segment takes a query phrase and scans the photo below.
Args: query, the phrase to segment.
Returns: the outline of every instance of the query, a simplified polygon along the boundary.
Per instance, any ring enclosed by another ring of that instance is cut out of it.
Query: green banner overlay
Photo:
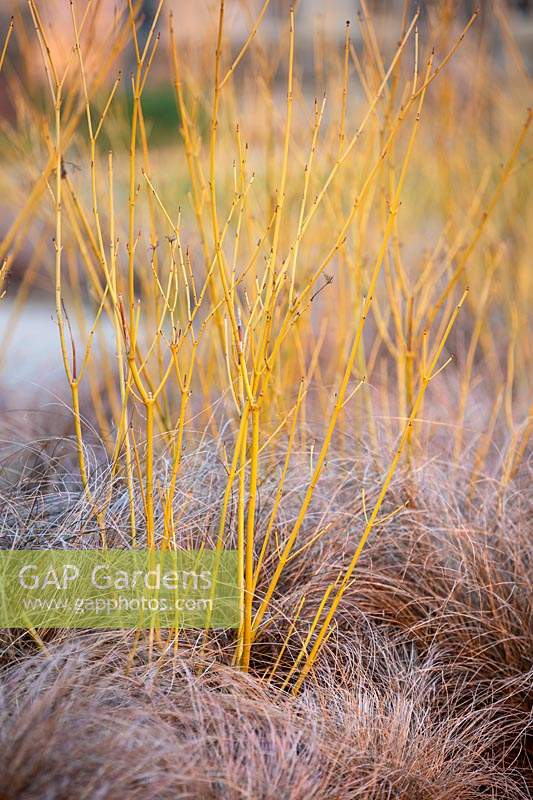
[[[237,554],[235,550],[183,550],[169,551],[112,549],[108,550],[34,550],[0,551],[0,628],[71,628],[76,629],[99,628],[116,629],[155,628],[236,628],[239,624],[239,600]]]

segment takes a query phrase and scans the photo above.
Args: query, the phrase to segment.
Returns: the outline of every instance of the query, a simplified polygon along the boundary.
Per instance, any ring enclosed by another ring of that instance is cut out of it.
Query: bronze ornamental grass
[[[531,728],[533,630],[531,562],[532,305],[529,75],[532,20],[528,3],[412,2],[229,0],[117,0],[6,0],[0,9],[0,239],[0,437],[1,549],[236,549],[239,625],[227,630],[150,627],[132,631],[2,630],[0,634],[0,798],[390,798],[440,800],[530,797],[533,787]]]

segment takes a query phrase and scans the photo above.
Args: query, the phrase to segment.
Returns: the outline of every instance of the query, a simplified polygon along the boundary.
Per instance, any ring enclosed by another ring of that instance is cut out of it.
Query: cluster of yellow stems
[[[362,35],[369,66],[362,62],[346,31],[339,75],[339,120],[331,122],[334,157],[326,167],[317,158],[327,101],[316,102],[310,137],[304,151],[296,118],[295,10],[290,10],[287,23],[286,104],[276,177],[250,172],[250,153],[237,122],[235,79],[253,49],[270,0],[264,1],[237,55],[230,59],[225,41],[225,2],[219,4],[209,127],[204,137],[198,104],[184,78],[172,15],[168,23],[169,48],[182,141],[178,157],[186,162],[190,191],[183,203],[191,207],[195,230],[194,251],[183,244],[188,228],[158,186],[151,164],[142,97],[159,45],[164,0],[160,1],[141,47],[137,7],[129,0],[122,25],[116,25],[105,62],[88,76],[83,41],[93,7],[89,1],[81,18],[71,1],[73,51],[60,74],[36,0],[28,2],[41,52],[55,115],[45,138],[49,157],[23,209],[2,243],[0,256],[5,258],[40,197],[50,192],[55,210],[55,301],[62,355],[70,392],[81,481],[99,527],[102,547],[106,547],[106,514],[113,488],[104,502],[93,495],[85,451],[80,387],[87,376],[98,428],[109,451],[112,477],[122,473],[128,487],[131,543],[135,548],[143,531],[148,549],[177,547],[176,488],[180,475],[193,389],[204,395],[207,406],[214,393],[222,396],[232,422],[233,450],[226,457],[227,477],[215,543],[218,551],[229,545],[228,513],[236,494],[236,542],[242,603],[234,661],[248,671],[254,642],[271,614],[286,566],[328,531],[322,530],[302,547],[301,533],[342,415],[354,399],[367,409],[367,430],[376,443],[375,421],[365,394],[378,349],[364,346],[368,319],[397,369],[400,429],[370,513],[363,498],[365,521],[351,559],[324,593],[285,683],[297,693],[335,627],[335,616],[370,534],[384,519],[379,514],[402,457],[413,459],[416,423],[430,382],[452,361],[443,354],[461,306],[469,301],[465,270],[517,161],[531,119],[529,114],[495,184],[486,195],[487,180],[479,186],[441,267],[442,241],[438,242],[415,281],[401,262],[398,218],[430,88],[453,57],[476,18],[475,13],[437,64],[433,50],[422,60],[417,15],[403,20],[401,39],[387,68],[363,1]],[[342,331],[336,343],[333,395],[323,405],[323,436],[316,453],[312,445],[309,481],[296,517],[282,534],[276,523],[293,454],[305,445],[308,388],[318,372],[327,328],[312,321],[312,310],[335,278],[345,301],[331,310],[339,315]],[[117,217],[115,194],[117,153],[110,149],[104,162],[100,145],[122,76],[115,79],[98,115],[94,109],[111,65],[130,42],[136,63],[131,80],[127,212]],[[267,524],[258,531],[257,513],[263,456],[285,431],[287,446]],[[88,139],[91,208],[87,211],[66,166],[68,149],[84,130]],[[95,305],[93,322],[86,325],[84,301],[71,299],[85,342],[81,356],[66,308],[65,271],[74,297],[81,297],[80,262]],[[369,264],[361,252],[378,186],[385,187],[380,239]],[[348,133],[348,88],[355,68],[365,93],[366,108],[351,137]],[[463,417],[484,316],[478,313],[458,405]],[[151,258],[140,254],[138,229],[148,220]],[[170,469],[163,484],[155,466],[161,449],[170,455]],[[508,465],[508,478],[520,457],[524,439],[517,436]],[[258,181],[265,204],[262,223],[251,196]],[[145,439],[141,448],[132,420],[141,408]],[[109,359],[96,366],[95,336]],[[350,262],[346,244],[355,230],[355,258]],[[290,628],[270,677],[276,672],[291,635]],[[487,303],[492,266],[478,309]],[[390,306],[384,309],[380,286],[383,277]],[[363,151],[365,159],[355,175],[351,165]],[[11,23],[0,58],[2,66],[13,27]],[[232,170],[226,164],[230,146],[236,152]],[[104,318],[111,322],[112,345],[106,337]],[[302,598],[293,615],[293,628],[306,600]],[[295,165],[301,155],[300,182],[295,181]],[[118,231],[127,230],[123,255]],[[98,379],[99,370],[106,390],[104,404]],[[413,63],[404,81],[408,50]],[[461,451],[460,432],[456,441],[457,459]],[[212,414],[207,423],[219,434]],[[202,280],[193,262],[202,262]],[[136,494],[142,492],[142,519]],[[115,348],[116,366],[108,355]],[[271,86],[264,90],[273,103]],[[139,214],[139,196],[146,200]]]

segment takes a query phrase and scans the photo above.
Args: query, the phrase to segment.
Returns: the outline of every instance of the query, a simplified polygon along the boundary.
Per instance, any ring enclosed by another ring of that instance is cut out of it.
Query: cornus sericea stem
[[[373,268],[367,295],[364,302],[359,322],[347,361],[333,410],[330,417],[324,441],[318,457],[315,469],[295,524],[288,538],[262,602],[255,617],[253,627],[257,630],[266,611],[297,538],[311,502],[327,456],[340,413],[343,407],[347,390],[352,374],[355,361],[359,351],[367,317],[371,307],[376,284],[397,209],[420,119],[420,111],[426,94],[422,92],[412,133],[404,159],[396,193],[381,246]],[[431,68],[432,58],[428,63],[428,73]]]
[[[294,632],[302,609],[305,603],[305,594],[300,600],[294,612],[284,641],[279,651],[275,661],[268,675],[268,680],[272,681],[278,669],[289,643],[290,639]]]
[[[245,595],[245,575],[246,549],[245,526],[246,480],[246,458],[247,442],[248,420],[245,420],[244,429],[240,444],[239,461],[240,465],[238,487],[237,530],[237,578],[239,590],[239,609],[240,621],[237,646],[235,653],[235,663],[243,663],[245,635],[245,608],[246,604]]]
[[[63,159],[62,153],[61,122],[61,113],[63,98],[63,85],[66,77],[68,66],[61,80],[58,76],[44,29],[37,9],[34,2],[30,0],[30,8],[42,53],[54,108],[55,143],[55,301],[61,351],[64,367],[71,393],[77,454],[80,476],[85,494],[94,511],[99,527],[102,547],[106,547],[105,521],[96,507],[89,485],[83,441],[79,400],[79,382],[82,373],[89,359],[91,339],[87,345],[85,355],[79,374],[77,370],[75,346],[72,332],[69,325],[72,347],[72,368],[69,361],[64,325],[62,291],[62,254],[63,246],[62,201]]]
[[[280,505],[287,472],[289,468],[297,427],[300,409],[305,395],[304,381],[301,381],[297,402],[293,411],[293,417],[287,447],[287,451],[282,470],[278,484],[274,503],[267,528],[264,536],[254,573],[252,591],[254,594],[256,588],[260,573],[270,540],[273,528]]]
[[[145,446],[146,450],[145,465],[145,495],[146,529],[147,544],[149,549],[153,549],[155,545],[155,517],[154,494],[154,409],[158,398],[168,381],[173,363],[171,359],[167,368],[154,392],[146,388],[136,362],[135,353],[130,350],[128,354],[129,368],[135,385],[141,398],[145,411],[146,418],[145,423],[146,439]]]
[[[215,567],[213,573],[213,588],[216,583],[219,560],[225,543],[225,530],[229,506],[234,482],[238,472],[238,466],[242,458],[243,448],[245,453],[250,408],[246,403],[241,417],[234,448],[233,456],[229,470],[224,493],[215,547]],[[240,611],[242,623],[239,633],[237,648],[238,660],[240,660],[242,651],[243,633],[244,599],[243,595],[244,577],[244,517],[241,518],[238,548],[238,579],[240,602]],[[211,616],[211,608],[207,611],[206,628],[210,628]],[[243,504],[240,514],[244,512]]]
[[[390,484],[394,476],[403,451],[415,421],[427,388],[434,374],[438,362],[457,317],[467,295],[466,289],[449,320],[443,336],[436,348],[427,373],[423,377],[410,414],[406,422],[396,450],[377,499],[349,565],[344,574],[312,647],[305,661],[299,676],[293,687],[293,694],[297,693],[317,658],[338,607],[347,588],[365,545],[375,525],[380,510]]]
[[[11,17],[0,55],[0,71],[2,70],[10,39],[12,35],[14,27],[14,22],[13,17]]]
[[[252,442],[250,484],[246,538],[245,580],[244,599],[243,644],[242,667],[246,672],[249,667],[252,640],[252,613],[254,574],[254,565],[253,561],[254,549],[255,515],[257,492],[259,443],[259,427],[260,423],[259,408],[256,404],[252,409]]]
[[[146,415],[146,487],[145,491],[146,495],[146,530],[147,544],[149,549],[153,549],[155,545],[154,499],[154,401],[153,397],[149,397],[145,403]]]
[[[290,11],[288,79],[287,90],[287,104],[283,151],[283,157],[280,182],[277,199],[275,214],[276,213],[271,252],[268,263],[269,267],[266,291],[265,304],[270,313],[265,313],[260,336],[258,363],[263,362],[271,331],[275,298],[277,260],[282,219],[285,205],[286,186],[293,111],[293,82],[295,33],[294,24],[294,10],[291,6]],[[259,385],[260,373],[256,372],[253,383],[253,391],[257,393]]]

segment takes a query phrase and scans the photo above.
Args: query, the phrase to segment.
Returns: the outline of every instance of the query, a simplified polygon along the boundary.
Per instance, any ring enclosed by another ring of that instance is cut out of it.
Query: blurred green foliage
[[[156,145],[165,143],[172,139],[181,126],[180,117],[176,104],[174,91],[172,87],[167,85],[162,85],[151,88],[145,88],[142,97],[142,107],[149,140],[152,144]],[[127,116],[131,118],[133,103],[133,94],[128,93],[126,101]]]

